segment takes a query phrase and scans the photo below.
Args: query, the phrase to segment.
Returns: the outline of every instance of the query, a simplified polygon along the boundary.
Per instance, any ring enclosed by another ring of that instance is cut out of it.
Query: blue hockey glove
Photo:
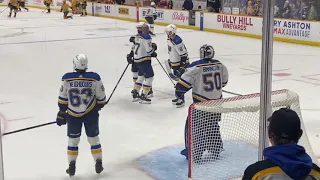
[[[56,122],[58,126],[65,125],[67,120],[67,113],[62,111],[59,111],[57,115]]]

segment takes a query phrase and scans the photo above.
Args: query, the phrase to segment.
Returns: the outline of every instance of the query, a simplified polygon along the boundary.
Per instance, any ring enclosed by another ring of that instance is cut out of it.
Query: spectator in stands
[[[208,11],[211,12],[219,13],[221,8],[221,1],[219,0],[207,0],[207,3]]]
[[[308,13],[307,18],[309,20],[317,20],[317,11],[315,5],[315,1],[311,1],[310,4]]]
[[[170,0],[168,2],[168,9],[173,9],[173,2],[174,1]]]
[[[262,1],[260,0],[256,0],[256,2],[253,7],[255,16],[262,16]]]
[[[183,4],[183,10],[192,10],[193,8],[193,4],[192,0],[185,0]]]
[[[316,165],[312,163],[312,159],[305,151],[304,147],[297,145],[298,142],[303,133],[301,128],[301,124],[300,119],[295,111],[285,108],[281,108],[273,113],[271,117],[268,120],[270,123],[268,127],[268,135],[272,146],[265,149],[263,153],[267,160],[260,161],[247,167],[244,173],[243,180],[260,180],[264,179],[273,180],[319,180],[320,178],[320,168]]]
[[[286,0],[284,6],[282,10],[282,17],[285,18],[290,18],[291,12],[291,7],[289,6],[289,2],[290,1]]]
[[[247,15],[252,16],[254,16],[255,15],[252,1],[250,0],[248,2],[248,4],[246,10],[247,11]]]

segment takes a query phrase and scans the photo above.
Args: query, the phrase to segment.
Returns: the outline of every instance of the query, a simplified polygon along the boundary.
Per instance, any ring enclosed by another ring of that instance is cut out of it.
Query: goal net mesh
[[[190,106],[188,116],[188,137],[187,141],[188,145],[188,178],[194,180],[227,180],[241,178],[246,167],[258,160],[259,132],[260,104],[260,94],[252,94],[197,103]],[[272,111],[285,107],[287,107],[297,112],[302,121],[299,103],[299,96],[294,92],[287,90],[272,91],[271,99]],[[311,156],[314,162],[317,162],[305,132],[298,143],[304,147],[310,156]],[[301,122],[302,130],[304,130],[303,122]]]

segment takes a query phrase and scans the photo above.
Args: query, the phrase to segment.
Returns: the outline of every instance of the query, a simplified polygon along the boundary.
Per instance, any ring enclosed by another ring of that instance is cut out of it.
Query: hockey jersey
[[[62,78],[62,85],[60,90],[58,104],[59,102],[59,107],[67,106],[67,113],[74,117],[80,117],[92,111],[95,107],[96,103],[100,103],[102,104],[106,102],[106,97],[104,87],[100,77],[97,73],[93,72],[77,73],[79,72],[72,72],[70,73],[66,73]]]
[[[167,39],[168,49],[169,58],[171,63],[171,66],[179,66],[180,64],[181,57],[185,56],[186,58],[187,56],[187,64],[188,62],[188,53],[186,48],[184,44],[182,38],[181,40],[180,36],[176,35],[174,39],[173,40],[169,39]]]
[[[186,72],[182,76],[178,82],[176,86],[176,96],[179,98],[184,99],[184,94],[192,88],[192,96],[194,102],[201,102],[205,101],[218,99],[222,98],[222,88],[227,85],[228,79],[228,71],[226,67],[218,60],[212,59],[204,59],[195,61],[190,64]]]
[[[152,17],[153,18],[156,14],[156,9],[153,7],[149,7],[146,12],[145,17]]]
[[[134,45],[135,45],[134,52],[134,62],[138,63],[141,62],[151,60],[151,55],[153,52],[154,51],[152,47],[152,39],[150,35],[148,34],[137,34],[135,38]]]

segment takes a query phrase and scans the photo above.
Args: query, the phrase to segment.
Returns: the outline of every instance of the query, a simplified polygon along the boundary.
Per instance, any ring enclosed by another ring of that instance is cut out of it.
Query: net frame
[[[194,103],[189,106],[188,113],[188,132],[187,136],[188,154],[188,179],[191,180],[192,178],[192,174],[193,156],[192,152],[193,146],[193,125],[194,115],[193,113],[195,109],[213,113],[230,113],[230,109],[233,109],[232,113],[237,112],[255,112],[260,111],[260,104],[259,102],[255,104],[242,107],[234,107],[230,108],[216,107],[219,105],[230,102],[235,101],[247,100],[254,99],[260,99],[260,93],[255,93],[246,95],[224,98],[216,100],[212,100],[204,102]],[[307,134],[306,134],[300,108],[299,97],[296,93],[287,89],[283,89],[281,90],[271,91],[271,109],[281,107],[286,107],[290,106],[296,102],[296,108],[295,110],[299,116],[301,120],[301,128],[305,131],[301,139],[303,138],[304,145],[306,145],[306,150],[311,157],[314,163],[317,163],[316,158],[311,147]],[[280,95],[282,94],[286,95],[287,98],[276,100],[272,99],[275,95]],[[254,145],[259,146],[258,140]],[[287,101],[290,97],[292,101]],[[266,143],[269,143],[268,139],[266,139]],[[260,117],[258,123],[256,124],[260,124]],[[267,133],[266,131],[262,133]]]

